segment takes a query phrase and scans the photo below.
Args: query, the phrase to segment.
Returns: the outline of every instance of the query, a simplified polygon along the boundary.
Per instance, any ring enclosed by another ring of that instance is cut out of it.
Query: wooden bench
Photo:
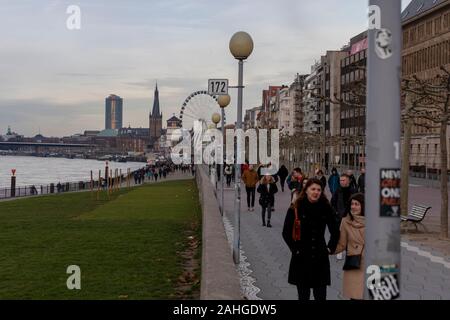
[[[410,213],[406,216],[401,216],[401,222],[406,222],[406,223],[410,222],[414,224],[417,232],[418,228],[418,224],[422,225],[425,230],[426,231],[427,231],[426,227],[422,224],[422,222],[425,217],[427,213],[431,208],[431,206],[423,205],[413,205],[413,206]]]

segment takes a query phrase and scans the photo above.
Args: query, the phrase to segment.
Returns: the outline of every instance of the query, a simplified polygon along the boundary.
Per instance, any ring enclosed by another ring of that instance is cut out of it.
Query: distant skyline
[[[254,52],[245,64],[244,75],[244,110],[261,105],[261,91],[271,85],[290,85],[296,73],[309,73],[311,64],[328,50],[339,50],[352,37],[365,30],[367,25],[367,1],[355,0],[318,0],[314,1],[284,0],[273,2],[231,0],[224,2],[202,0],[120,1],[70,1],[0,0],[0,28],[3,32],[0,54],[0,133],[4,135],[9,124],[13,131],[30,136],[40,133],[46,136],[65,136],[93,129],[103,129],[105,121],[105,98],[113,93],[123,98],[123,126],[148,127],[148,116],[153,105],[153,93],[157,80],[164,123],[174,112],[177,116],[185,98],[194,91],[207,89],[207,78],[228,78],[231,86],[237,82],[237,62],[230,54],[228,44],[232,34],[241,30],[248,32],[254,40]],[[81,30],[66,29],[67,7],[74,4],[81,8]],[[236,92],[231,88],[232,104],[228,107],[227,120],[235,121]],[[411,0],[402,1],[403,9]]]

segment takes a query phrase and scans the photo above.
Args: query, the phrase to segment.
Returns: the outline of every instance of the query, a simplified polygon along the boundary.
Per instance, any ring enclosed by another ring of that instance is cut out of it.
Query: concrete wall
[[[200,300],[239,300],[243,298],[241,292],[239,278],[232,256],[232,252],[228,243],[226,235],[214,190],[204,166],[196,166],[196,178],[202,210],[202,256],[201,279],[201,287]]]

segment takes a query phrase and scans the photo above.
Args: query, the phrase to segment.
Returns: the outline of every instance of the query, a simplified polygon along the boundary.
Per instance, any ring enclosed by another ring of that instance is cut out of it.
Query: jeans
[[[270,205],[266,207],[262,206],[262,221],[264,225],[265,223],[265,214],[267,210],[268,219],[268,222],[270,222],[271,216],[272,208]]]
[[[226,181],[227,187],[230,187],[232,176],[233,175],[228,175],[227,173],[226,177]]]
[[[249,208],[253,208],[254,207],[255,199],[255,195],[256,187],[246,187],[247,199],[247,205]]]
[[[297,285],[297,288],[299,300],[301,300],[305,301],[310,300],[310,295],[311,289],[313,290],[314,299],[317,301],[325,301],[326,299],[326,293],[327,289],[326,286],[320,287],[315,288],[307,288]]]

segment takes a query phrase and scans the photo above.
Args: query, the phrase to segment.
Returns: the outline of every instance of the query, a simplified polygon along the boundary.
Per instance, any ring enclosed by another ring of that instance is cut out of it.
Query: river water
[[[10,187],[11,175],[11,169],[16,169],[16,186],[39,185],[46,185],[50,183],[88,181],[90,180],[90,171],[92,170],[94,175],[94,179],[98,179],[99,169],[103,177],[104,175],[105,161],[81,159],[49,158],[23,156],[0,156],[0,188]],[[118,169],[122,169],[122,173],[126,173],[128,167],[132,170],[144,167],[146,163],[130,162],[122,163],[109,161],[109,168],[113,170]]]

